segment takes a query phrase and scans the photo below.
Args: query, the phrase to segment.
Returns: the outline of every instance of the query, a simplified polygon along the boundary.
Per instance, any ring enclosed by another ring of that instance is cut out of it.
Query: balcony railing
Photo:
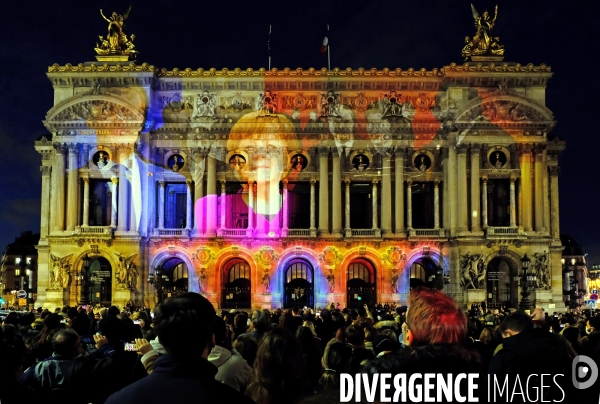
[[[113,233],[113,228],[109,226],[76,226],[74,234],[77,235],[86,235],[103,236],[107,236],[112,237]]]
[[[222,236],[229,237],[245,237],[247,234],[247,229],[221,229],[222,233]]]
[[[412,237],[444,237],[445,235],[445,230],[443,229],[411,229],[409,232],[409,236]]]
[[[179,228],[177,229],[154,229],[154,236],[165,237],[189,237],[189,230],[185,228]]]
[[[352,237],[378,237],[380,236],[379,232],[381,231],[378,229],[352,229],[351,231]]]
[[[288,229],[288,237],[309,237],[310,235],[310,229]]]
[[[518,228],[516,227],[488,227],[487,232],[487,236],[505,236],[510,235],[514,236],[518,235]]]

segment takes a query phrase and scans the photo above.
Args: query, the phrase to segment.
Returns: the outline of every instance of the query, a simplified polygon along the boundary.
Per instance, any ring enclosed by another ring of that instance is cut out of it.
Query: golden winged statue
[[[97,54],[97,59],[104,61],[120,61],[135,60],[138,53],[135,49],[133,42],[135,38],[133,34],[128,37],[123,31],[124,23],[128,17],[132,7],[131,6],[122,14],[113,12],[110,17],[106,17],[100,8],[101,17],[108,22],[108,32],[106,38],[99,36],[100,43],[96,43],[95,50]]]
[[[471,38],[465,36],[465,45],[462,50],[462,56],[467,60],[475,60],[483,57],[495,57],[501,60],[505,50],[503,45],[499,44],[499,37],[494,37],[492,33],[498,13],[498,6],[496,5],[493,18],[486,10],[481,16],[471,3],[472,13],[474,20],[476,31],[475,35]]]

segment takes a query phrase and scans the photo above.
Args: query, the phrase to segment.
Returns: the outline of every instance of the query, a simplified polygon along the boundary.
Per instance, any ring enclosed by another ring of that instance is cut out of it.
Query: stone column
[[[268,156],[266,148],[260,147],[255,155],[256,183],[256,202],[255,206],[256,218],[255,222],[256,234],[260,236],[267,235],[269,226],[268,220],[269,208],[268,204],[269,194],[269,180],[270,172],[267,172],[268,162]]]
[[[127,206],[129,198],[129,192],[127,177],[127,168],[126,164],[129,150],[126,146],[122,145],[119,149],[119,184],[118,207],[118,224],[117,231],[128,231],[128,212]]]
[[[78,211],[79,209],[78,202],[79,180],[78,162],[79,150],[79,144],[74,143],[68,145],[68,175],[67,198],[67,225],[66,229],[69,231],[74,231],[77,224]]]
[[[192,228],[192,213],[193,209],[192,198],[193,200],[192,193],[192,181],[186,181],[187,194],[186,195],[186,228],[189,230],[193,229]]]
[[[485,177],[483,178],[482,179],[482,193],[481,197],[482,201],[482,214],[483,228],[486,229],[488,228],[488,209],[487,200],[488,196],[487,185],[487,178]]]
[[[535,156],[534,159],[534,195],[535,217],[535,232],[542,232],[546,231],[543,221],[544,214],[543,209],[543,198],[544,200],[543,191],[543,156],[544,146],[539,144],[534,147]]]
[[[49,234],[50,228],[49,224],[50,216],[51,199],[50,195],[51,185],[51,178],[52,166],[41,165],[40,169],[42,176],[41,210],[41,224],[40,229],[41,239],[46,239]]]
[[[462,232],[467,231],[468,227],[468,208],[466,207],[468,195],[466,164],[466,159],[467,145],[461,145],[456,147],[457,157],[457,191],[457,230],[459,234]],[[458,206],[458,201],[461,201],[461,206]]]
[[[333,149],[332,158],[332,236],[337,237],[342,237],[342,223],[341,216],[342,212],[341,201],[341,189],[342,185],[340,163],[340,157],[336,149]]]
[[[116,177],[112,177],[111,180],[112,185],[111,194],[111,223],[110,225],[113,229],[117,227],[117,194],[119,179]],[[163,205],[162,203],[163,211],[163,220],[164,218],[164,192],[163,195]]]
[[[450,208],[449,185],[449,172],[448,167],[449,163],[448,154],[448,148],[441,149],[443,176],[443,187],[442,191],[443,199],[443,229],[450,229]]]
[[[543,225],[544,231],[549,232],[550,230],[550,212],[549,189],[549,176],[546,157],[546,150],[544,153],[544,160],[542,168],[542,188],[543,210]]]
[[[382,157],[383,162],[382,167],[382,178],[381,193],[382,201],[384,201],[381,206],[381,231],[384,236],[388,235],[392,233],[392,205],[390,202],[392,201],[391,184],[391,154],[388,150]]]
[[[550,208],[551,214],[550,218],[551,230],[551,235],[554,240],[560,240],[559,212],[559,198],[558,177],[560,170],[559,166],[549,166],[550,176]]]
[[[439,181],[434,181],[434,229],[438,230],[440,228],[439,205]]]
[[[165,219],[165,181],[159,181],[158,184],[158,220],[157,229],[164,229]]]
[[[345,237],[351,237],[352,233],[350,223],[351,218],[350,213],[351,215],[350,206],[350,188],[351,182],[348,178],[345,181],[345,230],[344,228]]]
[[[397,148],[395,151],[395,212],[395,234],[402,234],[405,232],[404,223],[405,225],[404,216],[404,160],[405,150],[401,148]]]
[[[219,228],[221,229],[221,235],[223,235],[222,232],[226,227],[226,216],[227,206],[226,187],[226,183],[225,179],[220,181],[221,186],[220,203],[220,224]]]
[[[412,230],[412,182],[413,181],[409,180],[406,182],[407,188],[407,210],[406,214],[407,214],[406,220],[407,224],[407,230]]]
[[[206,217],[206,234],[209,236],[216,236],[217,224],[217,189],[216,166],[217,163],[216,158],[215,151],[211,151],[207,158],[207,174]]]
[[[515,182],[515,178],[510,178],[510,227],[515,227],[517,226],[516,219],[516,203]]]
[[[311,178],[310,183],[310,237],[316,237],[317,232],[316,225],[316,209],[315,180]]]
[[[85,226],[89,226],[89,178],[84,176],[83,181],[84,185],[83,196],[83,221],[82,225]]]
[[[377,228],[378,230],[378,197],[377,186],[378,180],[374,179],[372,183],[372,229],[376,230]]]
[[[287,237],[288,235],[289,218],[288,189],[288,183],[287,179],[282,181],[283,191],[283,208],[282,231],[282,237]]]
[[[481,214],[480,209],[480,200],[481,196],[480,191],[480,153],[481,145],[472,145],[470,150],[471,154],[471,226],[471,230],[473,233],[477,233],[481,232],[480,218]]]
[[[319,235],[329,235],[329,206],[328,183],[328,163],[329,147],[319,147],[319,193]]]
[[[280,232],[280,221],[279,221],[281,213],[280,192],[280,179],[281,171],[279,168],[279,162],[280,150],[273,150],[269,153],[270,161],[269,195],[268,199],[269,209],[269,232],[273,232],[277,237]]]
[[[55,231],[63,231],[65,222],[65,156],[67,152],[67,147],[63,144],[56,144],[55,147],[56,154],[55,155],[55,163],[52,171],[53,175],[53,197],[55,198],[53,202],[53,211],[51,212],[53,225],[52,228]]]
[[[448,149],[448,198],[444,197],[448,200],[450,227],[450,234],[453,238],[457,235],[458,217],[458,202],[457,197],[458,193],[457,174],[457,156],[455,147],[450,146]]]
[[[248,225],[246,233],[246,237],[252,237],[253,233],[254,225],[254,209],[254,181],[249,180],[248,183]]]
[[[194,182],[195,188],[194,197],[195,201],[194,206],[194,229],[201,233],[203,232],[205,217],[205,206],[206,202],[204,199],[204,181],[205,159],[205,153],[197,149],[194,153],[194,162],[195,166],[194,171]]]
[[[532,148],[530,144],[521,144],[520,147],[521,185],[521,193],[522,203],[521,207],[522,213],[524,232],[532,232],[532,194],[531,171],[531,152]]]

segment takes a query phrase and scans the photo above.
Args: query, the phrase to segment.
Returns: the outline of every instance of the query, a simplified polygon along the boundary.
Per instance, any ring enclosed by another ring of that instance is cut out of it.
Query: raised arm
[[[110,23],[112,21],[106,17],[103,13],[102,9],[100,9],[100,13],[103,18],[108,22]]]

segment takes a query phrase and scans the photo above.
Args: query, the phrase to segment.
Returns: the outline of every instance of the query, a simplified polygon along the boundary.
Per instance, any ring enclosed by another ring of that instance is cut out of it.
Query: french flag
[[[329,25],[327,25],[327,31],[325,35],[320,49],[320,53],[323,55],[324,55],[328,52],[327,51],[329,44],[328,35],[329,37]]]

